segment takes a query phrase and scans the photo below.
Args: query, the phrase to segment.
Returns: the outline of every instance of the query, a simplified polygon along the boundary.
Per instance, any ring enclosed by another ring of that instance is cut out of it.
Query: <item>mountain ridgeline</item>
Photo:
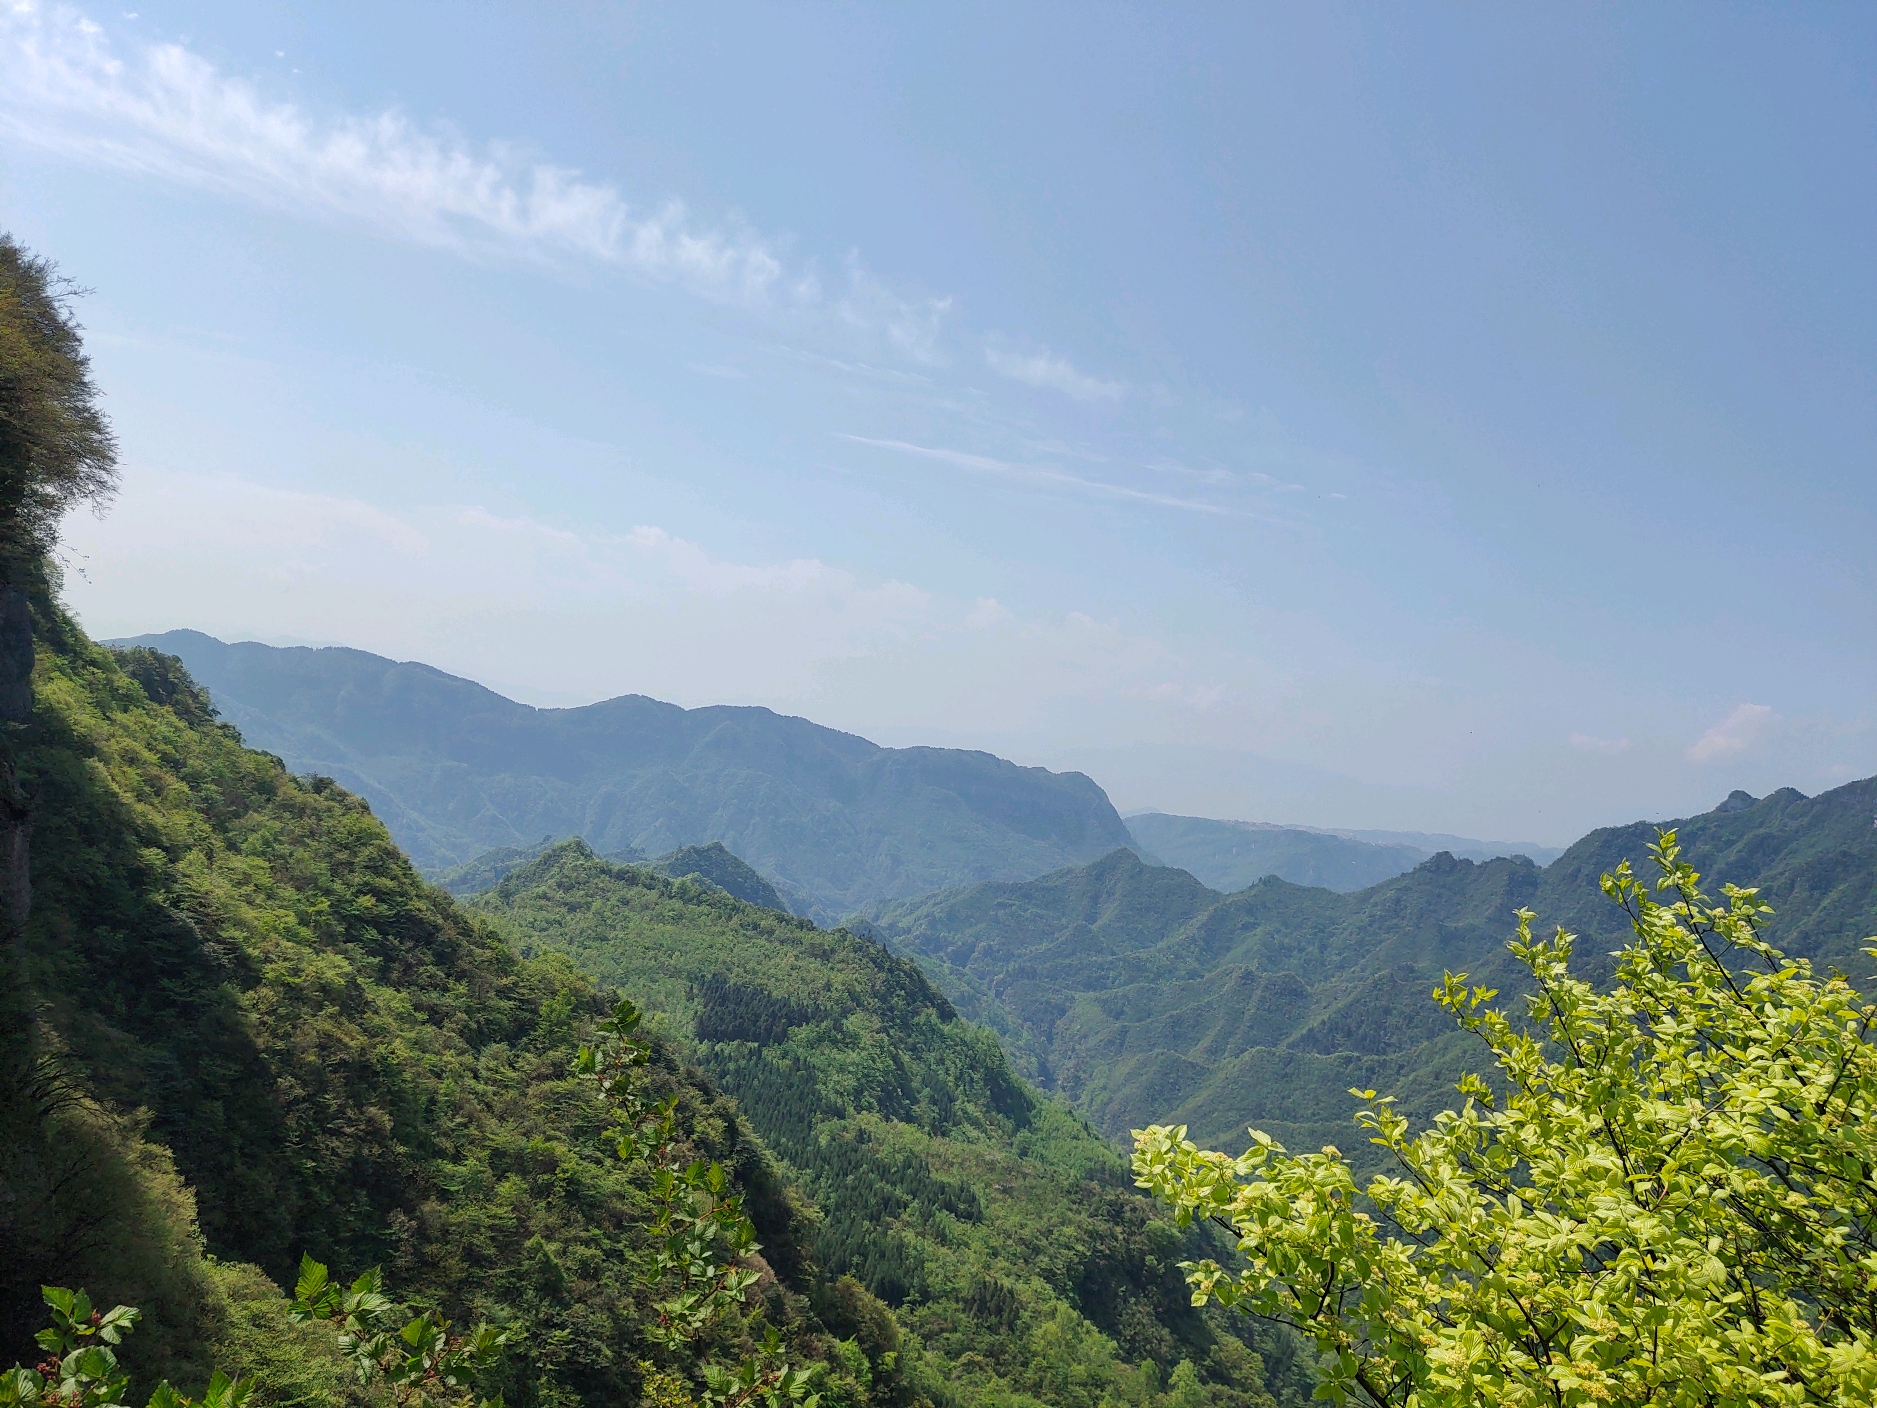
[[[1583,936],[1577,953],[1592,972],[1628,929],[1599,891],[1597,877],[1626,858],[1642,867],[1655,828],[1640,824],[1592,832],[1543,869],[1521,856],[1476,863],[1438,853],[1406,874],[1348,895],[1271,878],[1224,896],[1181,870],[1151,866],[1125,851],[1025,882],[985,884],[887,908],[873,930],[922,963],[966,1015],[994,1027],[1026,1075],[1072,1100],[1102,1132],[1117,1137],[1148,1123],[1186,1122],[1209,1147],[1242,1145],[1246,1125],[1256,1125],[1298,1149],[1351,1142],[1350,1086],[1397,1091],[1405,1111],[1424,1117],[1453,1104],[1452,1082],[1476,1054],[1428,995],[1444,969],[1517,991],[1519,975],[1504,948],[1522,906]],[[1715,879],[1759,887],[1776,912],[1766,935],[1782,949],[1867,980],[1872,963],[1860,946],[1877,928],[1877,778],[1808,798],[1788,789],[1757,800],[1738,792],[1713,812],[1674,823],[1692,862]]]
[[[651,1212],[645,1186],[606,1144],[604,1111],[571,1069],[578,1043],[609,1005],[599,987],[563,961],[519,959],[495,931],[420,878],[365,805],[326,779],[295,779],[274,757],[246,749],[175,659],[148,651],[106,652],[50,610],[39,618],[32,723],[16,744],[21,787],[33,801],[32,911],[13,955],[29,1015],[27,1059],[0,1073],[0,1357],[30,1360],[42,1284],[84,1285],[101,1302],[143,1306],[146,1321],[125,1347],[125,1365],[145,1393],[159,1375],[196,1389],[211,1366],[259,1376],[259,1403],[335,1404],[360,1398],[332,1333],[290,1324],[281,1292],[308,1251],[350,1276],[375,1264],[398,1296],[461,1320],[489,1319],[514,1331],[497,1386],[514,1405],[631,1401],[650,1353],[651,1291],[637,1273]],[[675,1095],[690,1146],[734,1170],[779,1283],[764,1312],[808,1358],[851,1380],[833,1340],[888,1315],[857,1287],[831,1300],[815,1266],[813,1210],[785,1181],[736,1107],[664,1043],[647,1075],[653,1093]],[[884,1400],[905,1387],[882,1374]]]
[[[761,708],[715,707],[688,710],[637,695],[573,709],[536,709],[425,665],[396,662],[360,651],[227,644],[195,631],[176,631],[117,644],[150,647],[179,657],[251,744],[279,755],[293,772],[328,775],[367,799],[420,869],[441,873],[499,847],[524,847],[543,836],[580,836],[598,852],[649,855],[721,841],[775,885],[788,905],[825,922],[876,904],[982,880],[1024,877],[1093,859],[1133,840],[1104,793],[1085,776],[1022,767],[981,752],[931,748],[895,749]]]
[[[1524,855],[1542,865],[1560,856],[1561,850],[1524,843],[1503,843],[1417,833],[1351,832],[1143,812],[1129,817],[1126,823],[1142,857],[1185,870],[1210,888],[1228,894],[1272,875],[1300,884],[1350,893],[1404,873],[1443,850],[1459,858],[1482,862],[1504,856]]]
[[[717,841],[704,845],[687,846],[652,861],[630,850],[608,854],[604,859],[621,864],[643,863],[661,875],[698,880],[737,899],[769,909],[792,912],[772,885],[754,869]],[[504,877],[560,844],[552,837],[528,847],[495,848],[460,866],[432,877],[435,884],[460,898],[479,894],[497,885]]]

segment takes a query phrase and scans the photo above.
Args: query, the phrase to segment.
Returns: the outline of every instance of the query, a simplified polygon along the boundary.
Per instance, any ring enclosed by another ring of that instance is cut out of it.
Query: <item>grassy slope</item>
[[[1176,1268],[1182,1238],[1132,1191],[1118,1156],[1056,1102],[1038,1097],[1014,1075],[991,1033],[961,1021],[915,966],[867,940],[744,903],[702,885],[600,860],[573,841],[514,871],[471,904],[506,930],[523,953],[557,950],[601,978],[642,995],[670,1039],[688,1041],[700,1064],[737,1098],[759,1131],[822,1207],[821,1252],[831,1271],[850,1271],[894,1304],[922,1350],[925,1386],[936,1396],[991,1402],[1013,1389],[1060,1403],[1140,1395],[1146,1386],[1134,1363],[1153,1361],[1157,1376],[1192,1359],[1223,1401],[1256,1373],[1238,1342],[1218,1333],[1225,1322],[1192,1309]]]
[[[1441,969],[1467,970],[1507,987],[1518,981],[1503,947],[1522,905],[1585,936],[1579,950],[1593,966],[1627,931],[1597,889],[1597,876],[1626,857],[1641,865],[1655,829],[1638,824],[1591,833],[1543,871],[1517,857],[1478,864],[1438,855],[1404,876],[1347,896],[1269,879],[1229,897],[1210,892],[1182,872],[1147,867],[1125,852],[1029,882],[980,886],[894,907],[881,916],[879,931],[927,965],[967,1015],[1000,1029],[1029,1072],[1070,1096],[1105,1133],[1118,1134],[1151,1120],[1189,1122],[1196,1136],[1219,1145],[1238,1142],[1252,1123],[1298,1147],[1350,1142],[1348,1086],[1371,1085],[1400,1091],[1404,1108],[1423,1116],[1452,1102],[1450,1082],[1471,1056],[1426,996]],[[1686,850],[1712,880],[1760,885],[1777,912],[1768,937],[1791,952],[1867,974],[1858,944],[1877,929],[1877,780],[1866,780],[1808,800],[1790,791],[1677,823]]]
[[[380,1262],[397,1292],[460,1316],[490,1316],[522,1332],[507,1388],[511,1404],[630,1399],[647,1308],[625,1260],[646,1217],[643,1195],[601,1143],[598,1111],[566,1073],[580,1028],[603,1005],[596,987],[562,961],[524,962],[446,895],[424,884],[362,802],[328,783],[299,781],[205,716],[205,699],[175,675],[135,680],[63,618],[41,620],[35,721],[21,751],[21,775],[35,801],[34,902],[23,957],[42,1006],[42,1046],[64,1070],[65,1106],[9,1104],[9,1218],[30,1203],[33,1215],[1,1222],[5,1318],[0,1363],[29,1352],[38,1280],[85,1281],[98,1297],[147,1304],[154,1314],[131,1348],[141,1371],[200,1374],[206,1348],[268,1367],[284,1400],[330,1401],[345,1388],[296,1343],[263,1271],[279,1282],[307,1249],[347,1272]],[[695,1142],[742,1173],[775,1267],[809,1291],[804,1217],[733,1107],[667,1053],[655,1079],[682,1095]],[[774,1301],[810,1352],[826,1352],[802,1303]]]

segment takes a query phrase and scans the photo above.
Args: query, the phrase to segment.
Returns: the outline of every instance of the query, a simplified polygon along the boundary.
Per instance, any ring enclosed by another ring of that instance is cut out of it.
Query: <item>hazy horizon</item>
[[[100,638],[193,627],[221,638],[341,642],[561,705],[638,692],[681,704],[761,704],[887,743],[968,746],[1093,776],[1120,805],[1223,818],[1566,842],[1599,825],[1707,811],[1734,789],[1818,791],[1877,772],[1877,495],[1873,261],[1877,16],[1859,9],[1134,8],[488,7],[163,3],[131,9],[14,5],[0,19],[0,225],[90,290],[79,311],[122,450],[123,488],[109,514],[66,525],[67,602]]]

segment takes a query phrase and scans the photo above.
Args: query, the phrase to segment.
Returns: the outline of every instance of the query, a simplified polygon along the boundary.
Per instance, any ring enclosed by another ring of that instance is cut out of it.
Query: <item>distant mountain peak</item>
[[[791,911],[773,885],[719,840],[707,844],[682,847],[654,862],[654,868],[673,879],[687,878],[698,880],[745,902],[786,913]]]
[[[1746,810],[1756,805],[1759,799],[1742,789],[1735,789],[1719,804],[1713,810],[1717,813],[1732,813]]]

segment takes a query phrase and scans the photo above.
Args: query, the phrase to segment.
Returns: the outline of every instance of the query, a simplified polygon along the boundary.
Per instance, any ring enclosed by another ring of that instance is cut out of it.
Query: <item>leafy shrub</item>
[[[1634,937],[1617,957],[1615,984],[1603,993],[1572,973],[1573,935],[1534,941],[1527,910],[1509,950],[1532,977],[1528,1028],[1489,1005],[1495,993],[1449,973],[1434,996],[1493,1053],[1497,1084],[1470,1075],[1459,1084],[1467,1102],[1415,1137],[1388,1098],[1360,1089],[1361,1120],[1406,1176],[1376,1176],[1361,1194],[1339,1150],[1293,1157],[1261,1132],[1241,1159],[1198,1149],[1179,1127],[1137,1131],[1138,1179],[1188,1218],[1227,1219],[1249,1264],[1234,1274],[1207,1260],[1186,1267],[1195,1294],[1296,1326],[1324,1357],[1323,1394],[1378,1405],[1869,1405],[1877,1395],[1877,1049],[1870,1040],[1877,1013],[1838,973],[1822,978],[1762,940],[1758,927],[1769,911],[1752,890],[1723,886],[1725,904],[1711,904],[1668,830],[1653,847],[1660,903],[1624,862],[1601,885],[1627,915]]]

